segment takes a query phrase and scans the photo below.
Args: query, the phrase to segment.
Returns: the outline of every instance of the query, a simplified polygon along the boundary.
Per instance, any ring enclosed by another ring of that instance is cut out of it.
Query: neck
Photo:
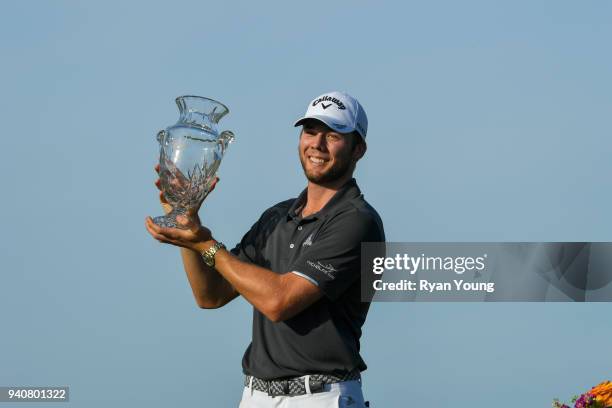
[[[303,208],[301,216],[306,217],[319,211],[325,206],[342,186],[352,178],[352,173],[328,183],[316,183],[309,180],[307,187],[307,192],[306,203]]]

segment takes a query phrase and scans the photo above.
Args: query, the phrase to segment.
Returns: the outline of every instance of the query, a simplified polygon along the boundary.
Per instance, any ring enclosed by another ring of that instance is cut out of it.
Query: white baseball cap
[[[343,92],[334,91],[323,94],[312,100],[308,107],[304,117],[295,122],[294,126],[298,126],[308,119],[317,119],[324,123],[332,129],[340,133],[349,133],[356,131],[365,139],[366,137],[368,122],[366,114],[360,103],[353,97]]]

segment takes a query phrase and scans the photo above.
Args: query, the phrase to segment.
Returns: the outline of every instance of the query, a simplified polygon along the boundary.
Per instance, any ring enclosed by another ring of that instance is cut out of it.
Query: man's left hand
[[[158,226],[153,222],[151,217],[146,217],[145,225],[148,231],[154,238],[160,242],[191,249],[201,253],[203,243],[212,240],[211,230],[201,225],[197,212],[191,211],[184,215],[180,215],[176,217],[177,222],[186,229],[162,227]]]

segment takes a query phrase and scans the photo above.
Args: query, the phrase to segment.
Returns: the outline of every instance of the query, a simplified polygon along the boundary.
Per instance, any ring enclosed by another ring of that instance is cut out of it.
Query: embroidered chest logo
[[[314,243],[312,241],[313,235],[313,234],[311,233],[302,244],[302,247],[309,246],[310,246]]]
[[[338,271],[330,264],[326,264],[319,261],[315,262],[311,261],[312,260],[307,260],[306,263],[313,268],[318,270],[326,275],[330,278],[333,279],[335,278],[335,273]]]

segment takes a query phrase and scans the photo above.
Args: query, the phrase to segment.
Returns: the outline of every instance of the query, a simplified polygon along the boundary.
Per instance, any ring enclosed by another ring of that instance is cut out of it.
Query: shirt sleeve
[[[258,257],[259,251],[257,245],[257,237],[260,226],[262,219],[260,218],[250,229],[242,238],[239,243],[237,243],[235,247],[230,250],[231,253],[239,258],[242,262],[256,263]]]
[[[277,204],[277,205],[266,210],[250,229],[236,246],[229,251],[243,261],[256,264],[262,266],[266,265],[262,257],[262,251],[270,234],[272,233],[279,219],[283,213],[283,208],[287,206],[290,201]]]
[[[252,250],[247,250],[250,248],[252,249],[252,246],[248,244],[248,237],[249,233],[252,229],[245,234],[239,243],[237,243],[235,247],[230,250],[230,252],[241,260],[241,261],[246,262],[254,263],[252,256],[254,255]]]
[[[373,214],[355,208],[336,215],[323,226],[309,247],[307,247],[293,264],[290,270],[307,276],[316,282],[318,286],[331,301],[336,300],[356,281],[360,278],[361,256],[361,242],[384,242],[384,234],[381,224]]]

